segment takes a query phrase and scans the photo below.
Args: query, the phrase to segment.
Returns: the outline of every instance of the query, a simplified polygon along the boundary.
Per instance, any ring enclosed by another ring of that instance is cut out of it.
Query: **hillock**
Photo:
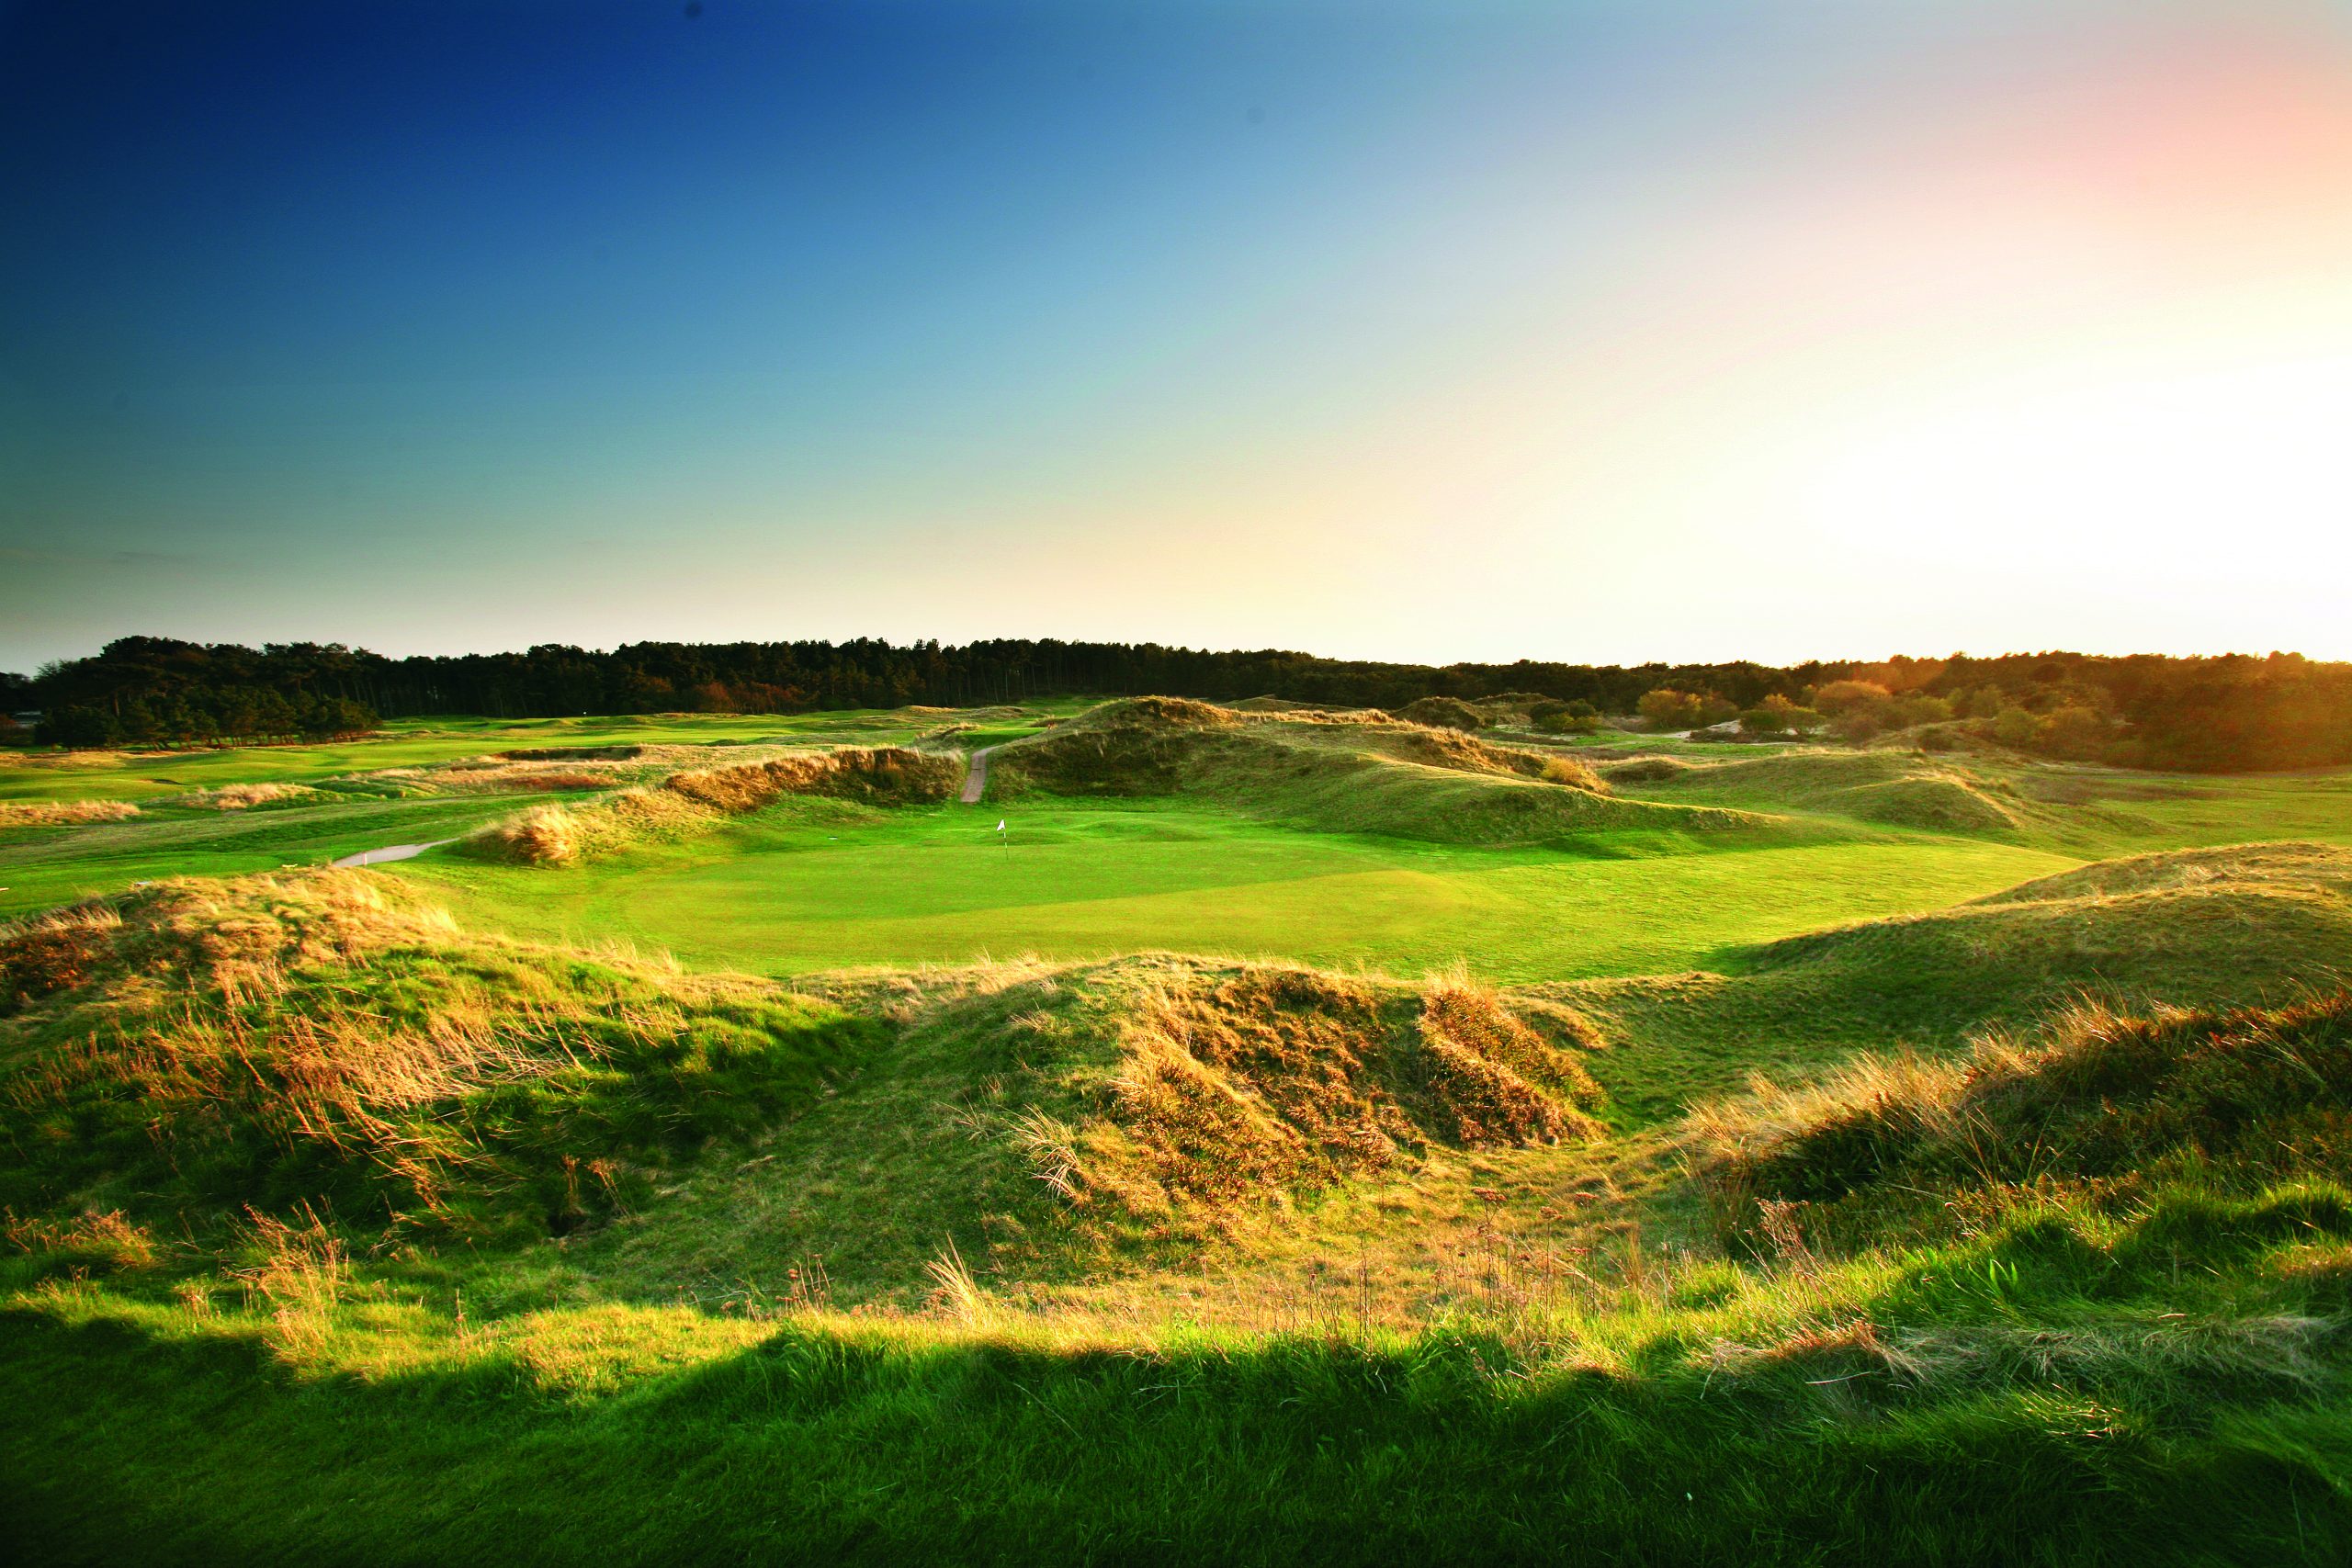
[[[1248,714],[1164,698],[1103,705],[1048,733],[1006,746],[991,757],[991,790],[1009,796],[1026,791],[1074,795],[1185,795],[1277,821],[1326,830],[1366,832],[1459,843],[1553,842],[1627,828],[1686,833],[1763,827],[1765,820],[1747,813],[1618,800],[1589,767],[1553,753],[1492,745],[1463,733],[1364,715]]]
[[[1667,1115],[1701,1100],[1736,1090],[1753,1064],[1768,1057],[1792,1068],[1832,1064],[1858,1046],[1899,1042],[1931,1053],[1956,1050],[1984,1028],[2020,1026],[2086,996],[2128,1010],[2159,1005],[2209,1007],[2289,997],[2339,982],[2352,960],[2352,850],[2319,845],[2256,845],[2108,861],[1942,910],[1815,931],[1725,956],[1720,971],[1534,987],[1593,1015],[1625,1046],[1607,1059],[1602,1076],[1618,1100],[1643,1115]]]
[[[961,754],[890,748],[850,748],[672,773],[653,787],[630,788],[582,806],[544,805],[489,826],[464,840],[460,850],[478,858],[532,864],[558,864],[615,853],[644,842],[677,839],[713,829],[728,819],[763,809],[789,795],[819,795],[876,806],[945,800],[959,787],[965,771]]]
[[[1669,757],[1641,758],[1603,768],[1603,776],[1618,785],[1641,785],[1662,798],[1701,800],[1757,809],[1823,812],[1888,826],[1957,833],[2007,836],[2053,821],[2047,809],[2021,798],[2012,785],[1959,765],[1905,752],[1805,750],[1715,762],[1687,762]]]
[[[716,1141],[741,1137],[807,1105],[881,1032],[833,1007],[744,977],[697,977],[628,959],[538,949],[471,936],[388,878],[346,872],[162,884],[0,931],[0,1134],[11,1154],[0,1174],[0,1205],[23,1215],[90,1205],[175,1231],[212,1232],[244,1213],[322,1216],[379,1245],[423,1235],[510,1242],[557,1234],[644,1203],[658,1172]]]

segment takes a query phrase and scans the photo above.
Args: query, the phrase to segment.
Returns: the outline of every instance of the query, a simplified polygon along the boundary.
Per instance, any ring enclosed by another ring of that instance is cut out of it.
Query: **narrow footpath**
[[[456,841],[453,838],[426,842],[390,846],[359,852],[338,859],[331,863],[333,868],[341,869],[353,868],[414,858],[427,850]]]
[[[964,804],[975,804],[980,802],[985,788],[988,756],[994,747],[985,747],[973,750],[968,756],[968,770],[959,798]]]

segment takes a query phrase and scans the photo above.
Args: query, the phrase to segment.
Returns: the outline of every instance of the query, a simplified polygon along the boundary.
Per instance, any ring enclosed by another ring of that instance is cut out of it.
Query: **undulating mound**
[[[2003,781],[1986,778],[1956,764],[1891,750],[1804,750],[1718,762],[1689,764],[1667,758],[1645,758],[1604,769],[1604,776],[1620,784],[1655,786],[1661,797],[1697,800],[1763,810],[1820,811],[1892,826],[1958,833],[2007,835],[2047,817]]]
[[[1397,710],[1397,716],[1410,723],[1463,731],[1475,731],[1484,728],[1490,722],[1487,714],[1469,703],[1450,697],[1431,696],[1419,699]]]
[[[1859,1045],[1901,1042],[1937,1052],[1956,1049],[1985,1026],[2025,1024],[2086,994],[2129,1007],[2239,1005],[2266,998],[2282,1002],[2352,974],[2352,850],[2313,845],[2257,845],[2105,863],[1947,909],[1795,936],[1726,959],[1729,971],[1533,987],[1593,1013],[1624,1043],[1601,1073],[1613,1097],[1646,1114],[1668,1114],[1698,1100],[1736,1089],[1754,1062],[1768,1057],[1793,1067],[1826,1065]]]
[[[2267,885],[2313,889],[2340,897],[2352,897],[2352,852],[2341,846],[2302,841],[2281,841],[2160,852],[2101,861],[2054,875],[2030,881],[1976,900],[1980,904],[2007,904],[2117,897],[2164,890],[2190,890],[2218,886]]]
[[[660,1209],[601,1232],[579,1263],[606,1278],[659,1278],[682,1259],[783,1292],[791,1269],[820,1257],[836,1291],[848,1298],[920,1301],[931,1285],[926,1267],[951,1245],[997,1289],[1134,1266],[1160,1247],[1193,1247],[1269,1206],[1362,1177],[1408,1174],[1439,1152],[1527,1146],[1594,1137],[1601,1098],[1586,1063],[1602,1045],[1591,1022],[1559,1004],[1511,999],[1453,978],[1418,984],[1166,955],[1143,955],[1088,964],[1015,964],[916,973],[852,974],[804,982],[849,1010],[890,1018],[902,1031],[898,1045],[847,1089],[761,1142],[754,1164],[709,1163]]]
[[[1631,759],[1624,761],[1601,765],[1596,770],[1604,780],[1614,784],[1645,784],[1672,781],[1696,771],[1702,766],[1668,755],[1654,755]]]
[[[1462,733],[1363,715],[1245,715],[1200,704],[1139,699],[1105,705],[1049,733],[1008,745],[991,757],[990,787],[1000,793],[1130,795],[1183,795],[1263,818],[1322,830],[1358,831],[1451,842],[1493,843],[1565,841],[1598,832],[1621,830],[1706,831],[1764,826],[1766,819],[1743,812],[1611,799],[1602,780],[1579,762],[1552,753],[1491,745]]]
[[[1701,1116],[1702,1177],[1738,1212],[1762,1200],[1807,1205],[1805,1223],[1855,1240],[1883,1233],[1913,1241],[1975,1208],[1962,1195],[2035,1184],[2047,1196],[2074,1186],[2122,1206],[2153,1181],[2188,1168],[2199,1180],[2272,1183],[2300,1176],[2352,1174],[2352,993],[2339,992],[2282,1008],[2228,1011],[2159,1010],[2138,1016],[2084,1007],[2028,1035],[1992,1037],[1958,1060],[1864,1057],[1804,1089],[1766,1089]],[[2339,1197],[2329,1201],[2327,1230],[2352,1235],[2352,1213]]]
[[[679,839],[719,826],[730,818],[762,809],[790,795],[820,795],[878,805],[944,800],[954,795],[965,773],[961,755],[892,747],[845,749],[673,773],[653,787],[628,789],[585,807],[541,806],[480,830],[461,842],[461,849],[481,858],[530,864],[560,864],[625,850],[644,841]]]
[[[362,1236],[527,1241],[643,1204],[660,1173],[717,1142],[741,1138],[808,1105],[885,1032],[876,1024],[761,980],[688,976],[657,965],[475,939],[385,878],[348,872],[164,883],[0,931],[0,1206],[23,1215],[115,1209],[141,1224],[200,1235],[240,1214],[323,1218]]]
[[[300,1227],[322,1222],[368,1245],[516,1245],[561,1235],[589,1247],[586,1268],[690,1246],[755,1279],[823,1254],[843,1291],[921,1300],[929,1262],[955,1239],[1017,1279],[1045,1277],[1158,1242],[1197,1243],[1244,1211],[1356,1177],[1413,1167],[1437,1150],[1517,1147],[1595,1136],[1594,1025],[1555,1002],[1511,1000],[1453,977],[1416,984],[1176,957],[835,977],[813,996],[743,976],[691,976],[662,964],[475,937],[389,877],[351,872],[164,883],[0,931],[0,1209],[56,1228],[85,1212],[220,1247],[247,1216]]]

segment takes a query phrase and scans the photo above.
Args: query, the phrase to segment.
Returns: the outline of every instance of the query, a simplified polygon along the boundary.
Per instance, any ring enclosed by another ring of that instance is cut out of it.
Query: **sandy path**
[[[331,863],[333,868],[352,868],[413,858],[425,851],[457,840],[453,838],[427,842],[390,846],[365,852],[344,857]]]
[[[995,747],[979,748],[969,754],[967,773],[959,798],[962,803],[972,804],[980,802],[985,788],[988,755]]]

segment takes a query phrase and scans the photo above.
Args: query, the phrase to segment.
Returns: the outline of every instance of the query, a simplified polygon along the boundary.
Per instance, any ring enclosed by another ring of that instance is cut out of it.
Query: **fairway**
[[[1917,835],[1666,855],[1469,848],[1284,830],[1210,810],[1166,805],[1038,802],[1011,812],[1007,843],[998,844],[995,807],[878,812],[820,802],[792,802],[711,838],[565,871],[481,868],[440,853],[398,867],[469,919],[552,941],[629,940],[690,963],[782,975],[842,965],[964,961],[979,955],[1087,958],[1147,948],[1257,956],[1410,975],[1459,962],[1504,983],[1676,969],[1723,960],[1725,950],[1828,924],[1932,908],[2068,867],[2074,860],[2017,846]]]

